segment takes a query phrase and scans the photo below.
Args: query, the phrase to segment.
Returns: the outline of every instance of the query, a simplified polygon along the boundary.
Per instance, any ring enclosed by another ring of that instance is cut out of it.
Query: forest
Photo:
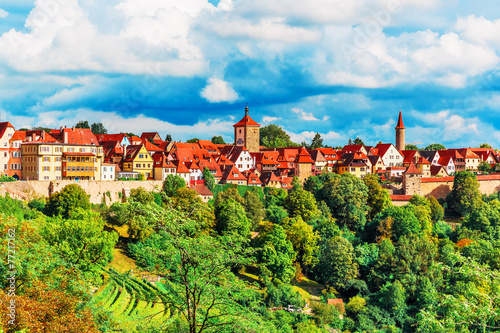
[[[495,332],[500,330],[500,201],[498,195],[481,195],[475,174],[464,171],[456,174],[452,191],[444,201],[414,195],[406,206],[395,207],[375,174],[359,179],[350,174],[325,173],[310,177],[302,184],[295,178],[292,190],[214,185],[209,179],[206,183],[216,194],[207,204],[177,176],[169,175],[159,193],[136,188],[121,203],[90,205],[87,194],[77,185],[69,185],[49,198],[38,198],[26,202],[0,196],[0,230],[2,259],[0,263],[0,332],[291,332],[307,333],[326,332]]]

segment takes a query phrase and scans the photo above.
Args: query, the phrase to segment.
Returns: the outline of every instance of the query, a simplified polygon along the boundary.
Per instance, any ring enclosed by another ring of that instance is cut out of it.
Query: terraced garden
[[[112,269],[105,270],[106,280],[105,284],[96,293],[93,301],[101,307],[111,313],[114,319],[118,324],[118,329],[127,332],[140,332],[149,327],[158,327],[168,323],[171,316],[170,309],[164,304],[167,304],[164,292],[154,285],[148,282],[131,277],[126,274],[119,273]]]

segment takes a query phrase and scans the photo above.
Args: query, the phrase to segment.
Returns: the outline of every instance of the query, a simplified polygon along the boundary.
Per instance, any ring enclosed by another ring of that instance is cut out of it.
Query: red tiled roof
[[[399,129],[403,129],[405,128],[403,123],[402,114],[400,110],[399,112],[399,116],[397,126],[394,128]]]
[[[1,122],[0,125],[0,137],[4,137],[3,136],[5,133],[6,129],[10,127],[15,128],[8,122]]]
[[[87,145],[99,145],[99,142],[96,136],[92,133],[91,129],[87,128],[64,128],[60,133],[53,136],[58,141],[62,143],[76,144]],[[67,142],[65,142],[65,137],[67,137]]]
[[[416,167],[414,163],[412,162],[406,171],[406,174],[421,174],[421,173]]]
[[[260,127],[261,125],[255,122],[250,116],[246,115],[240,120],[240,121],[233,125],[233,127],[248,126],[256,126]]]
[[[386,152],[390,149],[391,145],[392,147],[393,145],[389,143],[389,144],[388,144],[381,143],[377,144],[376,148],[378,151],[378,155],[382,157],[384,156]]]
[[[199,195],[204,196],[213,196],[213,193],[203,184],[196,184],[192,186],[191,185],[191,189],[194,189]]]
[[[178,173],[190,173],[189,169],[185,166],[183,162],[178,161],[178,165],[176,171]]]
[[[117,134],[102,134],[96,135],[98,141],[117,141],[121,143],[121,142],[126,135],[127,134],[121,133]]]
[[[143,143],[147,151],[149,152],[153,151],[158,152],[164,151],[162,149],[154,145],[147,140],[143,140]]]
[[[22,142],[26,136],[26,131],[15,131],[11,139],[9,140],[13,141],[16,140],[21,140]]]
[[[301,150],[295,159],[294,163],[314,163],[309,154],[304,147]]]

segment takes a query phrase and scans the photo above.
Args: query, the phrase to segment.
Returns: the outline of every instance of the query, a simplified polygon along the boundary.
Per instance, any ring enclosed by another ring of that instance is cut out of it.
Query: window
[[[44,180],[48,181],[49,180],[49,176],[44,176]]]
[[[7,154],[9,153],[5,152],[4,153],[4,157],[7,157]]]
[[[80,148],[80,152],[85,153],[86,151],[86,149],[84,148]]]
[[[106,172],[107,171],[107,167],[103,167],[103,171]]]
[[[43,166],[43,169],[41,169],[45,172],[46,172],[50,171],[50,167],[48,166]]]
[[[55,147],[55,152],[61,152],[62,148],[63,147]]]
[[[50,162],[50,157],[43,157],[43,162]]]
[[[106,179],[106,175],[103,175],[103,179]]]
[[[57,162],[61,162],[61,157],[55,157],[55,161]]]
[[[355,172],[355,168],[352,168],[351,166],[351,172]]]
[[[141,165],[138,163],[136,163],[136,168],[140,168]]]
[[[56,180],[61,180],[61,176],[56,176]]]
[[[7,147],[8,145],[8,143],[6,142],[4,142],[4,147]]]
[[[61,171],[61,167],[60,166],[56,166],[58,167],[55,167],[55,171]]]
[[[4,169],[7,170],[8,169],[8,165],[6,164],[4,164]]]

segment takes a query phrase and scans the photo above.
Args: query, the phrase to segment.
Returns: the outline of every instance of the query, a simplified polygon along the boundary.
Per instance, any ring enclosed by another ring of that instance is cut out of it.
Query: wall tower
[[[237,146],[244,146],[251,153],[259,152],[260,136],[260,124],[256,123],[249,115],[249,109],[247,104],[245,111],[245,116],[237,123],[233,125],[234,129],[234,136],[235,140],[234,144]]]
[[[396,139],[395,144],[396,148],[398,151],[403,150],[405,150],[405,128],[403,122],[401,110],[399,112],[399,116],[398,120],[397,125],[395,128],[396,132]]]

